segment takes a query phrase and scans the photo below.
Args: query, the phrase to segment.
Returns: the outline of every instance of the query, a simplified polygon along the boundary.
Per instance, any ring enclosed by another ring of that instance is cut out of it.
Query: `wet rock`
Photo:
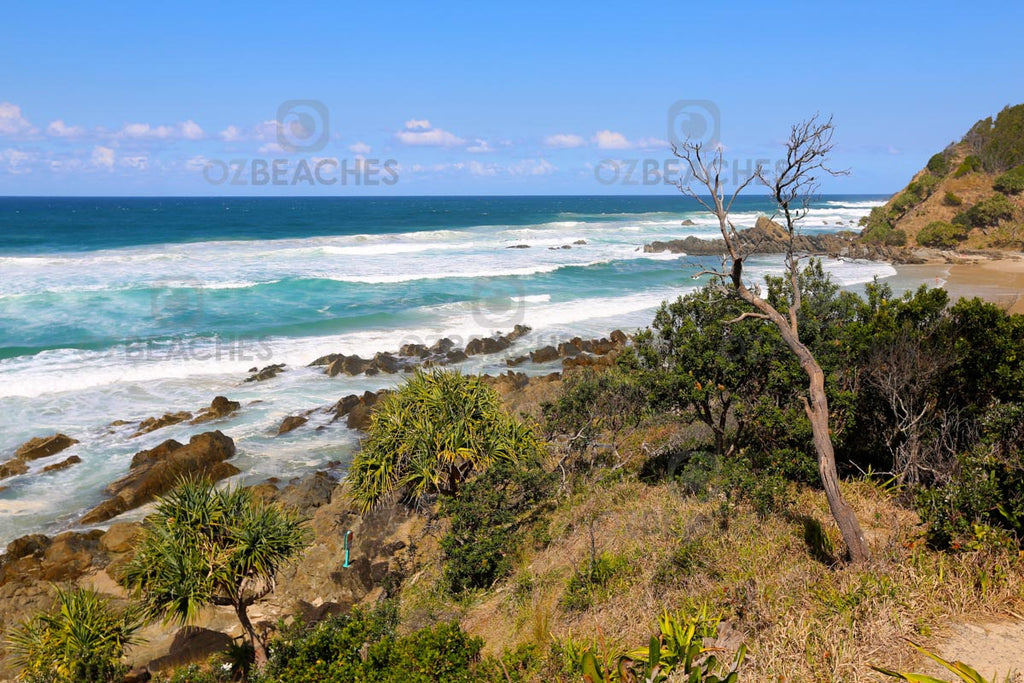
[[[15,458],[25,461],[29,461],[54,455],[79,442],[63,433],[58,433],[51,436],[34,438],[21,445],[15,452]]]
[[[48,536],[41,534],[33,534],[20,537],[12,541],[7,545],[5,555],[7,560],[19,559],[31,555],[39,554],[40,558],[45,549],[50,545],[51,540]]]
[[[211,403],[210,407],[206,409],[191,420],[191,424],[198,424],[217,419],[228,417],[240,408],[240,403],[236,401],[232,401],[223,396],[216,396]]]
[[[408,343],[401,346],[399,350],[399,355],[409,357],[413,357],[422,358],[428,356],[430,352],[426,345],[417,343]]]
[[[520,365],[531,360],[530,355],[522,355],[514,358],[510,358],[506,359],[506,365],[510,367],[515,367]]]
[[[612,342],[617,345],[623,345],[627,343],[628,337],[625,333],[620,330],[616,329],[609,335]]]
[[[682,226],[695,226],[696,224],[693,220],[689,219],[684,219],[681,223]]]
[[[371,366],[371,361],[363,359],[357,355],[346,356],[340,353],[327,367],[327,375],[333,377],[343,373],[347,375],[357,375],[366,371]]]
[[[497,353],[508,348],[511,344],[507,339],[501,336],[496,337],[480,338],[471,339],[467,344],[465,348],[465,354],[468,356]]]
[[[586,240],[582,239],[580,239],[573,242],[573,245],[585,245],[587,244]]]
[[[332,353],[320,357],[309,363],[307,367],[328,366],[344,354]]]
[[[192,413],[187,411],[178,411],[180,412],[167,413],[162,416],[147,418],[141,421],[136,431],[131,438],[134,438],[139,436],[156,430],[192,419]]]
[[[445,354],[454,349],[455,345],[453,341],[449,338],[445,337],[445,338],[440,339],[428,349],[431,355]]]
[[[396,357],[389,353],[378,352],[374,357],[372,361],[372,367],[382,372],[393,374],[397,372],[401,369],[401,363]]]
[[[530,245],[526,244],[515,244],[517,245],[512,245],[504,247],[507,249],[525,249],[530,248]]]
[[[263,381],[277,376],[287,366],[284,364],[273,364],[258,370],[255,368],[250,369],[251,375],[243,381],[250,382]]]
[[[280,425],[276,434],[281,435],[290,432],[308,422],[308,418],[301,415],[293,415],[285,418]]]
[[[235,454],[234,441],[219,431],[213,431],[193,436],[187,445],[169,439],[153,449],[139,452],[134,456],[129,474],[108,486],[105,491],[112,497],[91,510],[82,517],[80,523],[86,525],[101,523],[129,510],[149,502],[172,489],[182,476],[189,475],[206,477],[215,481],[237,474],[240,470],[225,461]]]
[[[559,356],[563,358],[575,356],[581,353],[581,349],[571,342],[561,342],[557,348]]]
[[[466,352],[460,349],[454,349],[447,352],[444,357],[447,363],[457,363],[462,362],[468,359],[468,356]]]
[[[533,351],[530,355],[531,359],[534,363],[544,363],[559,359],[559,350],[553,346],[549,345]]]
[[[0,464],[0,479],[19,475],[28,472],[28,465],[22,460],[16,458]]]
[[[42,469],[43,473],[62,470],[81,462],[81,458],[73,455],[57,463],[46,466]]]

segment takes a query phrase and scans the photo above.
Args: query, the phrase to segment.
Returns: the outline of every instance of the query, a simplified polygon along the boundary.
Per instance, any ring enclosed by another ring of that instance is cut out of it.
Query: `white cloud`
[[[277,142],[269,142],[259,147],[258,152],[266,154],[266,153],[270,153],[281,154],[286,153],[285,149]]]
[[[471,174],[482,177],[489,177],[497,175],[499,170],[494,164],[485,164],[474,160],[467,163],[467,167]]]
[[[486,153],[493,152],[494,150],[487,141],[477,138],[472,146],[467,147],[466,151],[473,153]]]
[[[0,135],[30,134],[37,131],[28,120],[23,117],[20,107],[8,102],[0,102]]]
[[[646,138],[641,138],[636,141],[636,146],[641,149],[646,150],[667,149],[670,147],[669,143],[665,140],[653,137],[644,137]]]
[[[350,151],[356,154],[369,154],[371,151],[371,146],[368,144],[360,141],[348,146]]]
[[[595,133],[593,137],[593,141],[599,149],[612,150],[616,150],[629,149],[633,146],[625,136],[620,133],[607,130],[603,130]]]
[[[206,135],[201,127],[192,120],[188,120],[175,125],[161,125],[153,126],[147,123],[130,123],[123,126],[119,133],[120,137],[132,139],[179,139],[196,140],[201,139]]]
[[[204,155],[198,155],[188,159],[185,163],[185,168],[190,171],[201,171],[205,169],[210,162]]]
[[[527,159],[511,164],[508,168],[509,173],[513,175],[549,175],[557,171],[556,167],[544,159]]]
[[[580,136],[572,134],[556,134],[544,138],[544,142],[545,146],[555,148],[577,148],[586,145],[585,140]]]
[[[92,149],[91,161],[94,166],[103,168],[112,169],[115,161],[115,154],[113,149],[102,146],[97,146]]]
[[[25,163],[33,160],[32,155],[23,151],[15,149],[8,149],[0,154],[0,159],[6,159],[7,163],[7,170],[12,174],[23,174],[31,172],[31,168],[27,167]]]
[[[242,131],[237,127],[233,125],[228,125],[225,129],[219,132],[218,135],[224,142],[234,142],[240,140],[242,137]]]
[[[428,120],[412,120],[406,121],[404,130],[395,133],[398,140],[404,144],[412,146],[431,146],[450,147],[463,145],[466,141],[447,131],[437,128],[432,128]]]
[[[63,120],[59,119],[50,123],[46,129],[47,135],[54,137],[60,137],[65,138],[78,137],[84,134],[84,129],[79,126],[69,126],[65,124]]]
[[[192,120],[190,119],[180,124],[180,131],[183,138],[190,140],[198,140],[204,138],[205,134],[201,127]]]
[[[124,157],[120,160],[120,164],[123,166],[135,169],[141,171],[146,171],[149,165],[149,161],[147,156],[142,155],[140,156]]]

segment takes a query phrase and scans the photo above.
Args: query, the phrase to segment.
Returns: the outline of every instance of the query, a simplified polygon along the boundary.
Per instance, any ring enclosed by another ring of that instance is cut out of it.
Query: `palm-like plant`
[[[256,666],[260,669],[267,660],[266,644],[257,634],[247,615],[247,608],[273,590],[278,569],[297,556],[309,543],[309,533],[297,515],[256,497],[247,488],[217,489],[210,481],[186,479],[173,491],[157,502],[156,512],[145,520],[135,555],[123,572],[124,582],[138,592],[149,615],[184,624],[194,621],[203,607],[213,604],[233,607],[246,636],[253,647]]]
[[[410,501],[432,493],[454,494],[465,477],[498,461],[517,461],[524,458],[539,457],[542,447],[530,428],[518,422],[503,410],[496,392],[484,384],[479,377],[462,375],[458,372],[438,370],[432,372],[417,371],[405,384],[377,404],[366,436],[350,470],[351,496],[365,513],[399,491]]]
[[[14,631],[9,640],[15,663],[21,670],[19,680],[53,683],[103,683],[115,679],[123,670],[122,659],[125,647],[137,642],[134,635],[143,623],[141,610],[132,606],[120,611],[114,610],[107,600],[91,589],[56,587],[55,608],[22,624]]]

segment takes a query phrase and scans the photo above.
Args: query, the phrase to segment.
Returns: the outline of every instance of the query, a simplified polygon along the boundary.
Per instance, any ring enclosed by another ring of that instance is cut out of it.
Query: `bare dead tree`
[[[869,556],[868,547],[855,514],[843,497],[839,487],[834,451],[829,428],[830,417],[823,370],[808,347],[800,340],[799,321],[802,297],[799,282],[799,256],[793,247],[798,222],[806,216],[818,186],[818,174],[841,175],[846,172],[832,170],[827,165],[827,159],[834,146],[832,140],[834,128],[831,118],[823,121],[816,116],[793,126],[786,147],[786,156],[771,171],[759,166],[726,198],[723,179],[723,155],[720,147],[708,151],[702,143],[690,141],[673,145],[673,153],[688,165],[689,173],[676,184],[683,193],[693,198],[717,218],[727,250],[722,269],[701,272],[713,276],[726,291],[751,305],[753,309],[728,322],[733,323],[750,318],[763,320],[774,325],[808,377],[807,394],[800,397],[811,425],[820,476],[830,509],[847,546],[850,561],[857,563],[866,561]],[[731,208],[737,197],[753,183],[761,183],[768,188],[789,239],[785,263],[790,288],[787,315],[783,314],[760,295],[760,287],[747,284],[743,277],[744,261],[748,254],[730,217]],[[691,179],[708,190],[710,197],[701,196],[685,180]]]
[[[943,352],[925,348],[916,336],[904,332],[892,342],[876,350],[867,364],[869,369],[865,374],[865,384],[876,391],[888,407],[894,427],[886,432],[885,439],[893,460],[893,473],[901,484],[916,485],[926,480],[939,481],[948,474],[954,449],[943,449],[940,441],[927,448],[926,435],[934,431],[936,426],[944,426],[952,416],[937,408],[940,398],[935,391],[934,382],[949,366],[951,359]]]

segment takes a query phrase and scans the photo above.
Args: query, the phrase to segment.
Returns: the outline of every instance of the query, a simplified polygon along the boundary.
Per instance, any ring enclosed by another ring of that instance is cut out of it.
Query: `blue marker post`
[[[345,552],[345,558],[343,568],[348,568],[350,565],[350,554],[351,540],[354,533],[350,530],[345,532],[344,548]]]

